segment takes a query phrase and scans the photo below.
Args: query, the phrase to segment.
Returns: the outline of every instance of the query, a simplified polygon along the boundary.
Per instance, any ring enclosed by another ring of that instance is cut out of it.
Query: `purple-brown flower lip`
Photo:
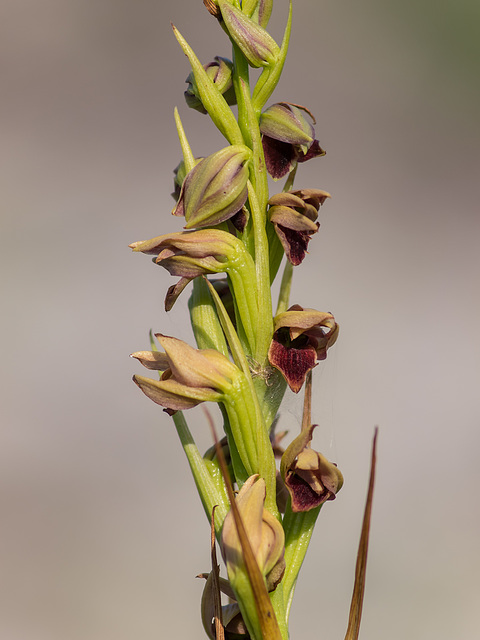
[[[300,433],[292,442],[283,455],[281,463],[281,473],[291,498],[292,512],[301,512],[308,511],[319,506],[327,501],[335,499],[337,493],[343,485],[343,477],[337,466],[320,453],[312,449],[310,445],[314,428],[318,425],[312,425]]]
[[[274,318],[274,333],[268,356],[269,362],[281,372],[290,388],[296,393],[300,391],[307,373],[316,366],[317,360],[322,360],[326,358],[328,348],[334,344],[337,339],[339,328],[332,313],[317,311],[313,309],[305,309],[298,305],[294,305]]]

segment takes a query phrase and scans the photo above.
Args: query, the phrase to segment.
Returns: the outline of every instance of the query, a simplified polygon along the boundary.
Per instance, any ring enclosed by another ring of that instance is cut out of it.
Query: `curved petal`
[[[169,364],[168,359],[165,353],[157,351],[141,351],[130,354],[130,356],[138,360],[142,365],[148,369],[153,370],[164,371],[169,368]]]
[[[157,404],[162,406],[170,413],[191,408],[204,401],[210,401],[217,402],[221,400],[222,395],[209,388],[195,388],[184,385],[171,378],[163,380],[154,380],[140,376],[134,375],[133,380],[146,395]]]

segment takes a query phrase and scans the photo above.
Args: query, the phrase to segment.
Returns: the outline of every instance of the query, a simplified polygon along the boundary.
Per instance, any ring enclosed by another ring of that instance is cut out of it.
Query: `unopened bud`
[[[284,546],[285,542],[283,528],[279,521],[264,508],[265,494],[265,481],[254,474],[246,480],[236,498],[236,502],[253,552],[260,570],[267,580],[267,589],[274,590],[282,576],[285,567],[284,554]],[[226,563],[230,581],[234,583],[237,571],[245,572],[245,565],[242,548],[231,509],[225,519],[222,532],[222,551]]]
[[[203,66],[205,70],[215,86],[225,98],[227,104],[232,105],[236,104],[236,96],[233,88],[232,75],[232,62],[224,57],[215,56],[215,60]],[[184,93],[185,99],[188,106],[204,114],[208,113],[200,99],[193,71],[191,72],[186,80],[189,86]]]
[[[172,337],[156,334],[158,341],[165,350],[164,354],[140,352],[131,355],[136,358],[145,366],[150,369],[164,370],[160,380],[155,380],[139,376],[134,376],[134,381],[146,395],[156,403],[164,407],[167,413],[172,414],[179,410],[191,408],[205,401],[219,402],[229,393],[241,373],[239,369],[226,357],[217,351],[209,349],[201,350],[195,349],[184,342]]]
[[[305,153],[314,140],[315,131],[311,123],[307,121],[301,108],[287,103],[278,103],[271,106],[262,113],[260,120],[260,129],[263,134],[269,137],[286,143],[305,146]]]
[[[186,229],[216,225],[232,217],[241,210],[247,199],[247,183],[249,175],[247,164],[252,152],[245,145],[231,145],[201,160],[188,174],[183,182],[179,199],[172,213],[177,216],[184,216],[186,220]]]
[[[230,36],[240,49],[248,61],[251,66],[256,68],[272,66],[278,61],[280,53],[280,49],[274,40],[264,28],[254,20],[250,18],[226,0],[218,0],[218,5],[221,10],[223,19]]]

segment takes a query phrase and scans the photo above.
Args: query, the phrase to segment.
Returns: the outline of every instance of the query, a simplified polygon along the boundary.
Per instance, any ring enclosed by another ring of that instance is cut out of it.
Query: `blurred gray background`
[[[0,640],[117,640],[204,637],[198,612],[202,585],[194,575],[209,568],[209,533],[171,420],[132,385],[131,375],[140,370],[128,353],[148,347],[149,328],[192,341],[186,318],[186,292],[168,316],[163,311],[163,295],[173,279],[143,256],[131,254],[127,244],[181,228],[171,214],[172,170],[181,157],[173,123],[173,107],[178,104],[196,156],[224,147],[223,139],[202,115],[188,111],[182,100],[188,65],[170,30],[172,20],[204,61],[230,53],[226,37],[198,0],[169,3],[162,0],[2,0],[0,12],[2,209],[0,502]],[[317,116],[316,132],[328,155],[301,166],[296,185],[330,190],[334,197],[321,209],[321,229],[295,279],[292,302],[334,312],[342,332],[326,363],[315,371],[314,421],[321,423],[314,443],[339,464],[347,481],[337,500],[324,508],[299,582],[291,615],[291,638],[344,638],[375,424],[380,426],[378,467],[362,637],[371,640],[470,640],[478,635],[480,540],[479,308],[478,277],[480,98],[480,5],[476,0],[334,1],[295,0],[290,53],[281,82],[270,102],[285,100],[307,105]],[[287,10],[287,0],[276,0],[270,31],[280,41]],[[199,411],[190,413],[191,427],[202,448],[210,444],[204,417]],[[298,427],[299,401],[289,399],[282,420],[293,433]]]

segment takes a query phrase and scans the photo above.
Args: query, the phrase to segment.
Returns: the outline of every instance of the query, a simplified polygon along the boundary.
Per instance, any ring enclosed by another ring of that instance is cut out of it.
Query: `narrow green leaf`
[[[219,536],[228,508],[228,504],[226,504],[222,495],[218,490],[199,452],[182,412],[178,411],[173,416],[173,420],[183,448],[187,458],[196,486],[207,516],[210,519],[213,508],[217,505],[216,531]]]
[[[251,377],[249,367],[243,350],[241,344],[234,327],[222,302],[218,294],[212,284],[205,278],[207,284],[216,307],[217,313],[233,357],[235,363],[249,379]]]
[[[192,327],[196,340],[199,349],[215,349],[227,357],[228,357],[228,348],[210,292],[204,279],[200,278],[195,278],[193,282],[193,287],[191,296],[188,302]]]
[[[193,154],[189,143],[184,130],[177,107],[175,107],[174,111],[174,115],[177,132],[181,146],[186,173],[190,172],[195,166],[195,159]]]
[[[262,73],[254,89],[252,99],[253,104],[256,111],[260,112],[274,90],[280,78],[284,65],[288,50],[292,20],[292,1],[290,0],[289,13],[278,60],[273,68],[266,68]]]
[[[172,26],[175,36],[185,54],[189,60],[195,79],[199,95],[203,105],[214,123],[227,140],[233,145],[238,144],[244,144],[244,140],[237,122],[234,115],[220,91],[215,86],[212,80],[208,75],[203,66],[189,45],[173,24]]]

